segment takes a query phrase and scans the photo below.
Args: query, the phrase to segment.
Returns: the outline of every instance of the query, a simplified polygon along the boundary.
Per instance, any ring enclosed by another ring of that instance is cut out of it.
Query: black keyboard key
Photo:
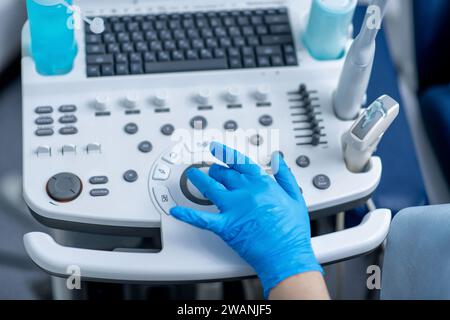
[[[204,49],[200,50],[200,55],[201,59],[212,59],[213,57],[213,52],[212,54],[211,50],[207,49]]]
[[[228,29],[228,33],[230,37],[236,37],[241,36],[241,31],[239,27],[231,27]]]
[[[172,32],[169,30],[161,30],[159,34],[159,37],[161,41],[170,40],[174,39],[172,37]]]
[[[178,30],[174,30],[173,34],[173,38],[176,40],[181,40],[186,39],[186,32],[182,29],[176,29]]]
[[[145,62],[156,62],[156,54],[153,52],[147,52],[145,53],[144,54],[144,58]]]
[[[175,62],[176,61],[184,60],[184,52],[180,50],[176,50],[172,52],[172,58]]]
[[[91,34],[87,35],[86,36],[86,43],[89,44],[98,44],[102,43],[102,39],[101,35]]]
[[[274,45],[289,44],[293,43],[293,39],[291,35],[269,35],[265,36],[262,36],[261,39],[261,43],[264,45]]]
[[[237,24],[241,26],[248,26],[250,23],[250,21],[248,17],[246,16],[241,16],[237,18]]]
[[[231,57],[229,60],[229,65],[231,69],[237,69],[242,68],[242,66],[241,59],[238,57]]]
[[[145,32],[146,31],[154,30],[153,29],[153,23],[150,21],[143,21],[141,24],[141,30]]]
[[[219,45],[217,40],[214,38],[209,38],[205,41],[206,43],[206,47],[210,49],[218,48]]]
[[[214,29],[214,32],[215,36],[219,38],[226,37],[228,36],[227,31],[225,28],[221,27],[218,27]]]
[[[252,37],[247,37],[247,43],[250,47],[251,46],[255,47],[260,45],[260,43],[259,38],[255,36],[250,36]]]
[[[228,17],[224,17],[223,22],[224,25],[228,27],[235,26],[236,24],[235,19],[233,17],[227,16]]]
[[[127,54],[121,53],[119,53],[115,55],[115,62],[118,63],[128,63],[128,58]]]
[[[134,52],[134,47],[133,43],[129,42],[130,43],[123,43],[121,46],[123,54],[124,53],[129,53]]]
[[[196,29],[189,29],[185,32],[187,33],[187,37],[190,39],[196,39],[200,38],[200,35],[198,30]]]
[[[136,42],[135,48],[136,46],[136,51],[139,52],[147,52],[149,50],[147,42],[142,41],[137,43]]]
[[[224,49],[218,48],[214,50],[214,57],[217,58],[222,58],[226,57],[226,53]]]
[[[270,26],[270,30],[271,34],[291,34],[291,30],[290,25],[286,24],[282,24],[284,25],[272,25]]]
[[[86,46],[86,50],[87,54],[101,54],[106,53],[106,50],[105,45],[101,44],[91,44]]]
[[[155,63],[145,63],[145,73],[160,73],[177,72],[200,71],[227,69],[228,65],[226,59],[211,59],[209,60],[199,60],[194,62],[190,61],[178,61]]]
[[[100,72],[100,67],[97,65],[88,65],[87,68],[87,76],[90,77],[99,77],[101,75]]]
[[[140,30],[139,25],[139,23],[137,22],[128,22],[126,27],[129,32],[133,32],[138,31]]]
[[[203,49],[205,46],[203,39],[193,39],[191,45],[192,43],[192,48],[195,49]]]
[[[162,30],[167,29],[167,22],[163,20],[159,20],[155,22],[155,29],[158,30]]]
[[[136,31],[131,34],[131,40],[134,42],[144,41],[144,34],[142,32]]]
[[[212,38],[214,36],[213,31],[212,29],[207,28],[203,28],[202,30],[201,28],[200,34],[201,32],[201,37],[204,38]]]
[[[157,58],[158,56],[158,61],[162,62],[166,62],[171,60],[170,55],[170,53],[166,51],[160,51],[159,53],[158,51]]]
[[[251,20],[250,18],[252,24],[255,25],[259,25],[263,24],[263,18],[259,16],[253,16],[252,18],[251,16]]]
[[[107,64],[109,65],[102,65],[101,68],[101,72],[102,76],[113,76],[114,74],[114,68],[112,64]]]
[[[256,27],[256,34],[261,35],[267,35],[269,32],[268,28],[264,25],[260,25]]]
[[[189,60],[197,60],[199,58],[198,54],[196,50],[187,50],[186,53],[186,58]]]
[[[242,28],[242,32],[243,36],[247,36],[246,37],[255,35],[255,32],[253,27],[251,26],[246,26]]]
[[[118,42],[123,43],[130,42],[131,38],[130,40],[130,35],[128,33],[124,32],[121,32],[117,34],[117,38]]]
[[[256,48],[256,54],[260,56],[266,56],[277,55],[281,55],[282,53],[281,47],[277,46],[260,46]]]
[[[114,43],[116,42],[116,38],[115,34],[111,33],[104,33],[103,35],[103,39],[104,43]]]
[[[284,48],[284,53],[287,54],[294,54],[296,53],[296,49],[295,49],[294,45],[285,45]]]
[[[271,62],[272,66],[284,66],[284,61],[282,56],[280,55],[276,55],[271,57]]]
[[[139,53],[130,53],[129,60],[132,63],[142,63],[142,55]]]
[[[111,54],[107,54],[103,55],[87,55],[87,63],[90,64],[112,64],[113,62],[113,55]]]
[[[157,31],[151,30],[152,31],[147,31],[145,34],[145,40],[148,41],[154,41],[158,40],[158,35]]]
[[[132,63],[130,66],[130,70],[131,74],[142,74],[143,72],[143,67],[141,63]]]
[[[120,53],[120,46],[116,43],[111,43],[107,45],[107,52],[110,53]]]
[[[179,40],[177,43],[178,49],[183,50],[187,50],[191,49],[190,42],[191,41],[185,40]]]
[[[125,24],[121,22],[116,22],[118,23],[114,23],[112,28],[114,32],[122,32],[126,31]]]
[[[242,37],[236,37],[234,38],[233,39],[233,45],[236,47],[242,47],[246,45],[246,42],[244,38]]]
[[[128,65],[126,64],[116,64],[116,74],[119,75],[127,75],[129,74]]]
[[[254,57],[252,56],[244,56],[243,59],[243,64],[245,68],[255,68],[256,66],[256,61]]]
[[[289,18],[287,14],[280,14],[276,15],[270,15],[265,17],[264,20],[266,24],[289,24]]]
[[[164,49],[168,51],[171,51],[176,50],[177,47],[175,41],[171,40],[167,40],[165,41],[164,42]]]
[[[219,41],[220,47],[224,48],[228,48],[232,46],[232,43],[230,38],[221,38]]]
[[[269,67],[271,66],[269,57],[260,56],[257,58],[258,64],[258,66],[261,67]]]
[[[150,50],[153,51],[161,51],[163,48],[162,43],[159,41],[152,41],[150,44]]]
[[[290,54],[289,54],[285,55],[285,57],[286,65],[291,66],[299,65],[298,64],[296,55]]]
[[[253,56],[254,54],[254,49],[251,47],[243,47],[242,49],[241,47],[242,55],[245,56]]]
[[[239,57],[240,55],[240,50],[237,48],[229,48],[228,51],[228,55],[231,57]]]

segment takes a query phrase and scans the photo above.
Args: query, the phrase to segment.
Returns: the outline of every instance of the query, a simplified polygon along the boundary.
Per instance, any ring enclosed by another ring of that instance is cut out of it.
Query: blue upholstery
[[[440,84],[445,84],[450,82],[450,65],[449,61],[450,53],[450,43],[449,39],[450,27],[450,1],[436,0],[415,0],[414,3],[416,46],[416,52],[418,69],[421,92],[430,86]]]
[[[439,300],[450,299],[450,252],[449,248],[450,238],[450,205],[443,205],[408,209],[401,211],[393,220],[387,242],[382,271],[382,278],[381,299],[387,300],[398,299],[403,300],[434,299]]]
[[[428,204],[428,200],[415,149],[409,125],[406,118],[404,108],[401,108],[400,114],[384,137],[377,151],[383,162],[383,175],[378,189],[373,196],[374,201],[377,206],[391,209],[394,214],[406,207],[422,206]],[[384,31],[380,30],[377,40],[377,49],[372,76],[368,90],[368,101],[372,101],[384,94],[388,94],[399,102],[403,106],[397,82],[397,74],[390,55]],[[367,211],[364,208],[347,213],[347,225],[351,226],[359,223],[361,218]],[[365,7],[357,7],[354,20],[355,31],[359,32],[365,13]]]
[[[427,89],[421,97],[420,102],[422,109],[423,119],[427,125],[428,134],[434,148],[436,154],[439,158],[444,175],[445,175],[450,187],[450,84],[437,86]]]

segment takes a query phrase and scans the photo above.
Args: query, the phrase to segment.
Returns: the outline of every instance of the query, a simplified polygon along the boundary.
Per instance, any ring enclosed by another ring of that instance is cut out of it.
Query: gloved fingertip
[[[170,209],[170,214],[176,218],[179,219],[180,217],[184,216],[185,211],[186,210],[182,207],[177,206]]]

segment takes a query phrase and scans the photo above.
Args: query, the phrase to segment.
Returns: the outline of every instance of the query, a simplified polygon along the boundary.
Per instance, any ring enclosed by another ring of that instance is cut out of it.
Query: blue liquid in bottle
[[[73,18],[73,14],[61,1],[53,0],[27,0],[27,6],[31,37],[31,53],[35,63],[37,71],[42,75],[48,76],[68,74],[72,69],[74,61],[78,51],[73,28],[70,27],[70,22]],[[73,0],[64,0],[66,4],[71,5]]]

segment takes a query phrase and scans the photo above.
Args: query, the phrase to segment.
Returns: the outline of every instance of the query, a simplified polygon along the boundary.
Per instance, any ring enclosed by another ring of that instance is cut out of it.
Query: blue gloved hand
[[[211,143],[211,153],[221,161],[227,164],[229,168],[214,164],[209,171],[209,176],[197,169],[191,169],[188,173],[188,177],[204,196],[212,201],[220,209],[220,214],[216,214],[194,210],[189,208],[179,207],[172,208],[171,214],[176,218],[198,227],[212,231],[220,237],[230,246],[248,263],[252,266],[261,280],[266,299],[272,289],[288,277],[310,271],[323,271],[318,263],[311,247],[310,222],[306,206],[299,187],[281,155],[277,153],[272,158],[272,167],[279,167],[274,175],[275,179],[267,174],[256,164],[242,154],[219,143]]]

